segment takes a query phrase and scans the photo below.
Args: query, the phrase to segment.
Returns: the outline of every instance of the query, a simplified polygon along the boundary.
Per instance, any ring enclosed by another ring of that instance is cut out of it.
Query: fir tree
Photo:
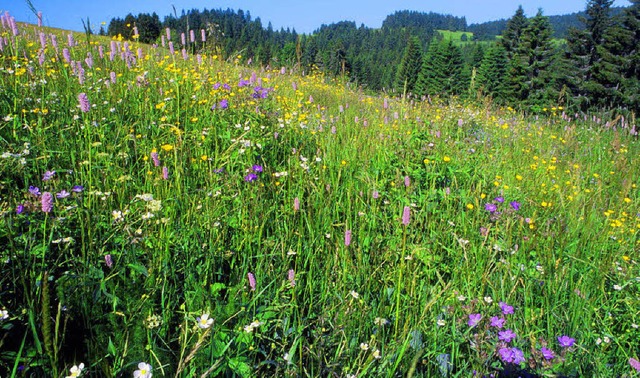
[[[422,51],[420,46],[420,42],[417,37],[411,37],[409,40],[406,48],[396,76],[396,83],[395,87],[397,92],[402,94],[414,92],[416,83],[422,64]]]

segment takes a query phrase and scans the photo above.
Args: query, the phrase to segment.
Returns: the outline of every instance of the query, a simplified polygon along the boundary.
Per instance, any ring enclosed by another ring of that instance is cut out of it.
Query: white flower
[[[369,349],[369,345],[366,343],[361,343],[360,345],[360,349],[364,351],[367,351]]]
[[[379,359],[381,358],[381,354],[379,350],[380,349],[375,349],[372,354],[375,359]]]
[[[359,293],[355,292],[357,291],[351,290],[349,294],[355,299],[358,299],[359,297]]]
[[[121,222],[124,218],[122,211],[118,210],[113,210],[112,213],[113,222],[116,223],[117,223]]]
[[[446,321],[443,319],[438,319],[436,323],[438,326],[442,326],[441,327],[446,325]]]
[[[206,329],[210,327],[213,323],[213,319],[209,318],[209,314],[205,313],[202,316],[197,318],[198,327],[201,329]]]
[[[390,322],[390,321],[384,318],[378,317],[377,316],[374,320],[374,324],[378,326],[383,326],[391,323]]]
[[[136,195],[135,199],[136,198],[137,198],[147,202],[153,200],[153,196],[154,195],[145,193],[146,194]]]
[[[254,329],[262,325],[263,323],[259,321],[255,320],[252,323],[244,327],[244,331],[247,333],[249,333],[253,332]]]
[[[615,284],[613,287],[614,290],[618,291],[622,290],[622,286]]]
[[[490,296],[486,296],[485,298],[484,296],[484,301],[489,304],[490,304],[494,301],[493,300]]]
[[[66,376],[66,378],[75,378],[80,376],[84,368],[84,364],[82,363],[78,364],[80,365],[74,365],[70,370],[70,375]]]
[[[6,310],[0,310],[0,320],[5,320],[9,318],[8,311]]]
[[[140,362],[138,365],[138,370],[134,371],[133,375],[134,377],[135,378],[149,378],[153,377],[151,372],[152,368],[150,364],[144,362]]]

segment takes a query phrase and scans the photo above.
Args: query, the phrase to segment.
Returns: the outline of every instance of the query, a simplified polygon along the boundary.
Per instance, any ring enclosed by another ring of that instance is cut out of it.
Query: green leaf
[[[247,363],[243,361],[245,359],[240,357],[236,357],[229,360],[229,366],[233,372],[241,376],[242,377],[249,377],[252,375],[252,371],[251,367]]]
[[[114,356],[114,358],[117,354],[116,348],[115,347],[110,337],[109,340],[108,347],[107,349],[110,355]]]
[[[128,264],[127,266],[133,270],[134,271],[146,277],[148,277],[148,271],[144,265],[137,263],[134,264]]]

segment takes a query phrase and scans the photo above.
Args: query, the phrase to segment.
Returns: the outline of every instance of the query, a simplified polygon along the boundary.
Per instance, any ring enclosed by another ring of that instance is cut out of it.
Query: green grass
[[[1,33],[9,42],[0,55],[0,310],[0,376],[67,376],[72,366],[84,363],[84,374],[95,376],[129,376],[149,362],[154,376],[290,376],[455,377],[524,369],[543,376],[637,376],[629,362],[640,351],[640,269],[638,265],[640,218],[638,139],[630,132],[635,120],[606,119],[606,115],[577,116],[551,103],[536,119],[514,111],[459,102],[414,102],[371,96],[318,74],[304,76],[221,60],[202,43],[185,46],[185,52],[203,51],[200,56],[169,52],[168,48],[118,44],[110,60],[111,42],[98,37],[68,49],[74,63],[65,62],[66,35],[59,34],[57,52],[48,38],[42,51],[37,27],[20,25],[21,34],[15,38],[4,28]],[[78,95],[85,92],[91,104],[88,111],[81,111]],[[507,344],[498,337],[507,328],[518,336]],[[565,334],[576,342],[565,349],[557,339]],[[55,196],[51,210],[44,200],[46,192]],[[554,359],[546,360],[540,348],[552,350]],[[410,208],[410,220],[402,222],[404,207]],[[214,321],[207,329],[204,313]],[[520,364],[518,350],[528,361]]]
[[[451,40],[457,45],[462,45],[473,42],[473,32],[456,31],[442,30],[436,30],[442,36],[444,40]],[[466,40],[463,40],[463,35],[466,36]]]

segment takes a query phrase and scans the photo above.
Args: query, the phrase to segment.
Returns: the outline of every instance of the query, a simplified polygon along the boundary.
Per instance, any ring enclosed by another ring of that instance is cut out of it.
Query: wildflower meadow
[[[366,92],[346,80],[286,67],[262,67],[245,57],[205,48],[206,31],[164,30],[162,40],[152,45],[17,23],[8,12],[1,15],[0,51],[0,377],[14,377],[636,377],[640,376],[640,144],[636,119],[608,113],[580,113],[552,104],[535,116],[511,109],[453,99],[448,102]]]

